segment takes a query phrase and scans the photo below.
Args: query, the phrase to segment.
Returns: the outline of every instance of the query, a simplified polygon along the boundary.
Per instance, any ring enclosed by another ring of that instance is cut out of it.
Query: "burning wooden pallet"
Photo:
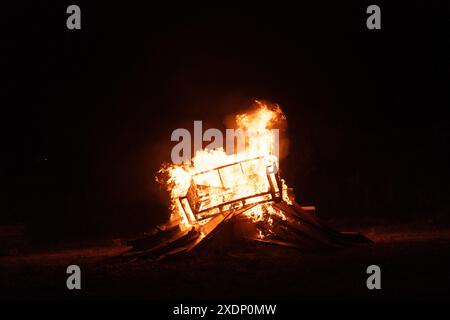
[[[245,149],[232,153],[226,153],[222,148],[199,150],[190,163],[163,165],[159,173],[167,174],[167,178],[162,182],[170,193],[171,201],[171,216],[169,222],[159,228],[158,232],[148,237],[129,242],[134,249],[126,255],[133,257],[149,256],[159,260],[171,255],[190,252],[213,236],[216,231],[227,222],[232,222],[237,226],[241,226],[241,236],[252,241],[296,248],[302,250],[308,250],[326,247],[339,248],[369,240],[357,234],[346,234],[338,232],[324,225],[317,217],[314,207],[303,207],[297,204],[284,181],[280,177],[278,169],[278,135],[273,130],[275,126],[282,127],[286,118],[278,105],[269,105],[257,100],[254,110],[236,116],[236,125],[245,135]]]
[[[178,197],[179,210],[179,219],[171,221],[165,225],[160,227],[157,233],[146,238],[130,241],[133,250],[124,255],[128,257],[137,258],[145,256],[159,260],[172,255],[191,252],[202,242],[212,237],[220,225],[228,221],[232,221],[237,225],[243,226],[241,235],[249,240],[267,244],[291,247],[304,251],[315,250],[321,248],[341,248],[358,243],[371,242],[366,238],[356,233],[343,233],[333,230],[318,219],[314,207],[302,207],[293,200],[278,173],[274,170],[275,164],[262,157],[257,157],[231,163],[192,175],[191,182],[186,195]],[[256,188],[248,188],[249,176],[253,176],[249,179]],[[232,183],[226,179],[233,176]],[[244,228],[249,224],[254,228]],[[188,228],[182,223],[187,221]]]

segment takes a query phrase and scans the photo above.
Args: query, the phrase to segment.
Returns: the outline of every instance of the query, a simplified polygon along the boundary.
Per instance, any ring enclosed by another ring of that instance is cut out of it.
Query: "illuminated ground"
[[[387,228],[358,228],[377,243],[337,251],[306,254],[287,248],[227,241],[220,238],[208,245],[208,252],[161,262],[154,262],[143,259],[133,262],[125,262],[117,260],[104,260],[109,256],[116,255],[126,249],[120,246],[59,250],[52,253],[43,251],[33,254],[0,257],[0,297],[5,298],[17,297],[44,298],[111,298],[200,299],[279,298],[283,299],[310,298],[401,298],[405,297],[434,298],[450,297],[450,257],[450,229],[423,227],[391,227]],[[82,270],[82,290],[77,292],[65,290],[66,266],[71,263],[80,265]],[[372,264],[380,265],[382,272],[382,290],[375,292],[366,290],[366,267]]]

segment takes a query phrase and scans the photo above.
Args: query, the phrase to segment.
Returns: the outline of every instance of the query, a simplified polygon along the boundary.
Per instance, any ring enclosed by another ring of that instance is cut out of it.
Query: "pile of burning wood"
[[[371,241],[358,234],[338,232],[324,225],[317,217],[314,207],[301,206],[295,202],[292,191],[281,178],[278,168],[278,157],[272,153],[278,146],[272,128],[276,123],[286,119],[278,106],[271,107],[258,101],[257,108],[252,112],[239,115],[235,118],[239,128],[244,129],[247,135],[246,148],[235,154],[227,154],[221,149],[204,150],[198,151],[190,163],[164,165],[160,171],[165,177],[163,181],[171,195],[171,217],[165,225],[159,226],[157,232],[146,237],[128,242],[134,248],[124,255],[135,258],[144,256],[159,259],[177,254],[190,252],[201,243],[212,237],[222,224],[232,221],[235,225],[242,226],[241,235],[250,241],[290,247],[304,251],[327,247],[338,248],[358,243]]]

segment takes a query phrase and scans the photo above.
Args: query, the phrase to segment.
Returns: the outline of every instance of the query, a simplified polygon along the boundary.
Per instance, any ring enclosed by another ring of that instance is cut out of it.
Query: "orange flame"
[[[267,191],[269,187],[266,175],[266,163],[275,161],[278,163],[277,155],[278,141],[273,130],[276,125],[286,120],[281,108],[277,105],[271,105],[255,100],[256,109],[247,113],[238,114],[235,118],[237,128],[245,131],[245,148],[228,155],[223,148],[210,150],[206,149],[197,151],[190,163],[176,164],[163,164],[158,172],[156,180],[164,185],[170,193],[171,203],[170,207],[171,215],[169,223],[178,223],[182,229],[193,227],[192,222],[186,215],[178,199],[186,195],[193,179],[197,185],[208,185],[210,202],[220,204],[234,197],[242,197]],[[226,185],[227,193],[225,194],[219,188],[219,183],[213,175],[194,175],[222,166],[259,157],[263,160],[246,164],[246,175],[236,172],[236,168],[231,166],[222,170],[220,180],[221,185]],[[263,203],[244,212],[246,216],[254,221],[263,220],[265,215],[278,214],[283,219],[282,213],[268,203]],[[292,202],[287,196],[287,186],[282,179],[283,191],[283,200],[288,203]],[[217,194],[213,191],[216,186]],[[162,175],[166,178],[161,179]]]

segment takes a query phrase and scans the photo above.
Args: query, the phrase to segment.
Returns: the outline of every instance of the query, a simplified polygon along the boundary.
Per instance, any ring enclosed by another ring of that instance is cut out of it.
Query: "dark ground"
[[[336,251],[316,253],[302,253],[286,248],[234,241],[226,241],[219,236],[205,247],[202,252],[158,262],[142,259],[133,262],[107,258],[127,249],[118,245],[82,249],[78,248],[66,249],[62,247],[50,254],[41,248],[40,252],[0,257],[0,298],[74,298],[89,299],[96,298],[203,299],[306,299],[327,298],[336,299],[359,298],[369,299],[386,298],[450,298],[449,252],[450,248],[450,229],[427,226],[392,226],[390,227],[356,228],[376,242],[372,245],[364,245]],[[79,264],[82,271],[82,290],[77,292],[66,290],[66,267],[70,264]],[[372,264],[380,265],[382,274],[380,291],[369,291],[366,287],[366,267]]]

